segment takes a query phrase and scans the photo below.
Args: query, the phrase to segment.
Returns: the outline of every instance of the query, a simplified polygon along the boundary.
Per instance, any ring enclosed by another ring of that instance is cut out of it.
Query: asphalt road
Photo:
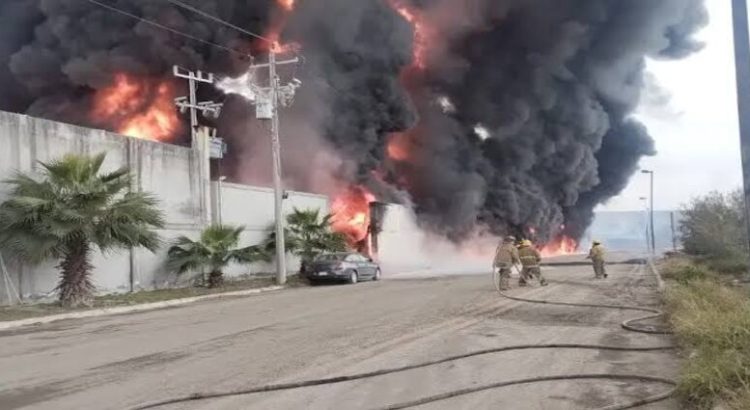
[[[487,273],[475,275],[437,277],[406,275],[373,283],[296,289],[238,299],[206,302],[184,307],[136,314],[63,322],[0,333],[0,409],[129,409],[138,404],[197,392],[239,389],[248,386],[349,374],[415,363],[478,350],[509,345],[553,343],[587,343],[628,346],[649,346],[671,343],[668,337],[639,334],[621,330],[618,323],[639,313],[587,308],[542,306],[507,300],[497,296]],[[674,377],[678,359],[670,352],[630,353],[572,350],[539,350],[499,353],[358,381],[288,391],[209,400],[162,407],[168,409],[372,409],[467,387],[534,376],[609,372]],[[419,409],[587,409],[640,398],[665,390],[661,385],[597,380],[541,383],[492,390],[425,405]],[[612,265],[608,281],[594,281],[589,266],[557,266],[544,269],[551,286],[513,289],[513,296],[557,301],[652,306],[658,303],[654,279],[639,265]],[[662,402],[649,409],[678,409],[675,403]]]

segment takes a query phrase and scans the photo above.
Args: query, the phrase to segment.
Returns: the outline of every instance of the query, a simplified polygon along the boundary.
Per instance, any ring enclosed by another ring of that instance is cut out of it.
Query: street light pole
[[[656,254],[655,243],[654,208],[654,171],[650,170],[642,170],[641,172],[644,174],[649,174],[650,178],[650,222],[651,248],[652,254]]]

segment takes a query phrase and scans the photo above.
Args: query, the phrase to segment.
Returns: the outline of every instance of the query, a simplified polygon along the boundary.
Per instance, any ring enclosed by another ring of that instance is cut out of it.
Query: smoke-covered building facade
[[[135,0],[100,0],[104,4],[189,35],[193,40],[83,0],[4,0],[0,7],[0,109],[174,143],[187,143],[185,118],[175,110],[172,99],[185,93],[184,85],[171,77],[172,65],[213,72],[220,76],[238,76],[248,69],[251,54],[261,59],[270,50],[296,51],[304,57],[304,64],[281,70],[282,77],[298,77],[303,83],[293,107],[282,112],[283,175],[288,188],[331,195],[338,229],[349,234],[354,242],[363,238],[369,223],[368,203],[376,200],[406,204],[414,208],[422,228],[459,242],[481,231],[501,236],[510,233],[552,243],[579,239],[591,221],[595,207],[622,191],[643,156],[655,154],[654,144],[645,127],[631,116],[639,101],[647,58],[676,60],[701,48],[692,36],[708,20],[701,0],[183,0],[189,5],[278,42],[277,48],[200,16],[171,1]],[[214,124],[232,147],[220,170],[236,182],[268,185],[271,179],[270,143],[265,125],[255,119],[252,107],[244,99],[203,86],[200,97],[226,102],[222,115]],[[231,52],[195,39],[226,47]]]

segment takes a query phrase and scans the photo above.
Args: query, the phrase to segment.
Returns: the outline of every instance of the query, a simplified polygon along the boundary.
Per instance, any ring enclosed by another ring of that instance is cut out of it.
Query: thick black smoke
[[[333,181],[363,184],[385,199],[396,200],[406,191],[425,226],[459,240],[480,224],[499,234],[536,229],[540,239],[549,239],[565,225],[567,233],[578,237],[590,222],[594,207],[621,191],[643,155],[654,154],[653,142],[644,128],[630,117],[638,102],[644,79],[645,58],[680,58],[700,48],[691,35],[707,21],[702,0],[379,0],[300,0],[285,25],[283,40],[300,42],[307,62],[296,74],[304,84],[295,106],[284,114],[285,171],[293,188],[318,190]],[[5,0],[0,8],[0,108],[89,126],[90,99],[94,91],[111,84],[114,74],[120,72],[169,79],[172,65],[236,75],[247,67],[248,60],[112,13],[84,0]],[[223,172],[232,172],[238,181],[267,182],[267,138],[243,101],[230,97],[218,128],[234,148]],[[243,50],[254,51],[258,42],[163,1],[141,0],[100,1],[208,41]],[[281,22],[282,12],[273,0],[194,0],[189,3],[251,31],[264,33]],[[425,70],[409,68],[415,46],[413,26],[394,10],[393,3],[409,7],[419,17],[427,49]],[[388,160],[386,151],[388,140],[394,132],[405,132],[411,154],[406,162]],[[479,125],[489,132],[488,140],[475,131]]]
[[[407,165],[418,181],[416,189],[411,189],[418,208],[432,226],[458,238],[474,229],[473,221],[480,221],[498,233],[511,232],[526,235],[533,229],[542,241],[562,231],[579,238],[591,222],[594,207],[622,191],[642,156],[655,154],[653,142],[644,127],[631,118],[643,88],[645,58],[679,58],[701,48],[690,36],[706,22],[706,13],[701,0],[630,1],[606,0],[527,0],[509,1],[476,0],[459,3],[446,0],[416,1],[433,30],[425,35],[441,47],[430,48],[426,72],[419,78],[421,123],[413,138],[419,146],[418,163]],[[455,106],[454,112],[443,114],[432,102],[446,96]],[[473,131],[479,124],[491,133],[485,142]]]

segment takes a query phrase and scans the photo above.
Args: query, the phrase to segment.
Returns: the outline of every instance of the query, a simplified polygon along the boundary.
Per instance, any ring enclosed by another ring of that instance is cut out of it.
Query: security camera
[[[295,87],[300,87],[302,85],[302,81],[296,78],[293,78],[292,81],[292,85]]]

